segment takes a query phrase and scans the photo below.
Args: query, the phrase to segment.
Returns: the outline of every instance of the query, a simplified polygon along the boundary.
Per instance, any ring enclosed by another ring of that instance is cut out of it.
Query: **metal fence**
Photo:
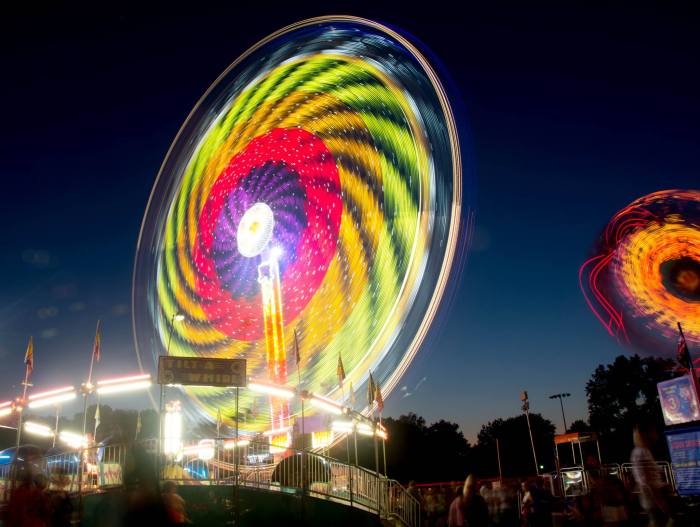
[[[637,467],[647,472],[652,471],[658,475],[660,482],[668,487],[671,491],[675,491],[676,485],[672,465],[665,461],[652,462],[654,463],[640,464],[625,463],[621,464],[605,464],[595,468],[585,468],[581,466],[566,467],[560,469],[561,480],[559,485],[554,487],[558,494],[563,491],[563,497],[571,497],[586,494],[590,491],[592,480],[607,476],[619,478],[631,492],[637,492],[634,479],[633,472]]]
[[[645,463],[635,465],[631,463],[623,463],[621,466],[621,473],[623,481],[632,489],[634,486],[633,470],[637,467],[646,472],[655,472],[658,476],[663,484],[667,486],[674,492],[676,488],[676,484],[674,474],[670,463],[663,461],[657,461],[659,462]]]
[[[409,527],[418,527],[420,522],[420,504],[400,483],[362,467],[350,465],[333,458],[311,451],[288,449],[284,454],[270,455],[268,443],[249,443],[244,446],[232,447],[232,441],[216,440],[201,441],[196,445],[185,446],[177,455],[163,456],[157,450],[157,442],[151,441],[128,445],[120,444],[87,448],[79,452],[75,450],[38,459],[28,468],[25,464],[0,466],[0,500],[6,500],[11,490],[15,466],[41,474],[47,478],[49,490],[89,493],[122,486],[133,463],[134,450],[138,448],[154,462],[161,481],[173,481],[180,485],[236,485],[302,494],[335,501],[376,513],[384,518],[397,518]]]

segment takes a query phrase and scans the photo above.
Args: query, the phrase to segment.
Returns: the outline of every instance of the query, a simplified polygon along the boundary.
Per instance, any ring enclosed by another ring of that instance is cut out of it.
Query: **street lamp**
[[[549,396],[550,399],[559,399],[561,408],[562,416],[564,424],[564,433],[567,433],[568,429],[563,404],[563,398],[571,397],[571,393],[558,393]]]

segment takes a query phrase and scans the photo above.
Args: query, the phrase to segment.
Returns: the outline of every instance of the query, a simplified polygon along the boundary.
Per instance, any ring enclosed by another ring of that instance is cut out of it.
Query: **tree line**
[[[384,423],[390,436],[390,445],[387,449],[387,469],[391,477],[404,481],[414,480],[423,482],[456,481],[464,479],[466,474],[473,472],[483,477],[495,477],[499,475],[499,452],[501,471],[504,477],[520,477],[534,475],[535,467],[525,415],[521,413],[507,418],[498,418],[482,425],[474,445],[465,438],[457,423],[442,420],[429,424],[421,417],[411,413],[397,418],[385,418]],[[677,376],[675,361],[663,358],[620,355],[610,364],[597,366],[585,387],[588,406],[588,420],[577,420],[571,423],[567,432],[594,432],[598,434],[603,463],[622,463],[628,461],[632,447],[632,429],[637,424],[655,428],[661,440],[654,446],[656,459],[669,459],[663,435],[664,422],[658,399],[657,383]],[[530,422],[540,471],[549,472],[555,470],[554,436],[556,428],[550,420],[535,412],[530,412]],[[365,441],[361,447],[360,462],[368,468],[374,469],[373,444]],[[560,460],[563,467],[573,463],[570,447],[560,446]],[[597,456],[595,445],[591,443],[582,449],[583,457]],[[580,453],[576,448],[577,463],[580,463]],[[338,447],[335,455],[343,455]]]

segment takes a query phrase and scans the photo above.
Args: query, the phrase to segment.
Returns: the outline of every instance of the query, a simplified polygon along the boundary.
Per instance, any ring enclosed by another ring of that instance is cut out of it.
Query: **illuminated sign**
[[[246,359],[228,359],[160,356],[158,364],[158,384],[197,386],[230,387],[243,387],[247,386],[246,371]]]
[[[670,430],[665,433],[671,457],[674,473],[677,491],[682,496],[696,496],[700,495],[700,427],[691,427],[678,430]]]
[[[661,407],[666,425],[675,425],[700,420],[700,412],[697,395],[694,387],[692,379],[689,375],[686,375],[663,382],[657,383]]]

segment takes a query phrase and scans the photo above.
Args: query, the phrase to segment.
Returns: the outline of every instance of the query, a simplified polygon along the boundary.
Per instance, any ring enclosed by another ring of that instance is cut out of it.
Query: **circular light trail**
[[[688,343],[700,344],[700,192],[689,190],[667,190],[653,193],[638,199],[617,213],[603,232],[595,255],[585,262],[580,271],[581,287],[588,304],[609,333],[624,342],[659,353],[673,354],[678,336],[677,322],[681,322]]]
[[[375,22],[351,17],[321,17],[289,26],[261,41],[232,64],[198,102],[171,146],[152,191],[140,233],[133,283],[133,319],[137,353],[142,367],[151,367],[172,332],[171,355],[246,358],[251,379],[296,386],[295,335],[299,344],[301,385],[307,391],[350,404],[349,383],[356,389],[355,410],[366,410],[366,385],[370,370],[386,396],[394,387],[422,343],[445,290],[459,240],[462,191],[459,145],[451,108],[434,70],[406,38]],[[266,396],[247,389],[241,392],[241,428],[252,434],[278,426],[301,411],[295,399],[275,407]],[[230,425],[232,394],[221,388],[186,387],[193,408],[213,419],[219,408]],[[347,375],[342,392],[335,372],[341,355]],[[174,313],[184,314],[184,320],[172,322]]]

